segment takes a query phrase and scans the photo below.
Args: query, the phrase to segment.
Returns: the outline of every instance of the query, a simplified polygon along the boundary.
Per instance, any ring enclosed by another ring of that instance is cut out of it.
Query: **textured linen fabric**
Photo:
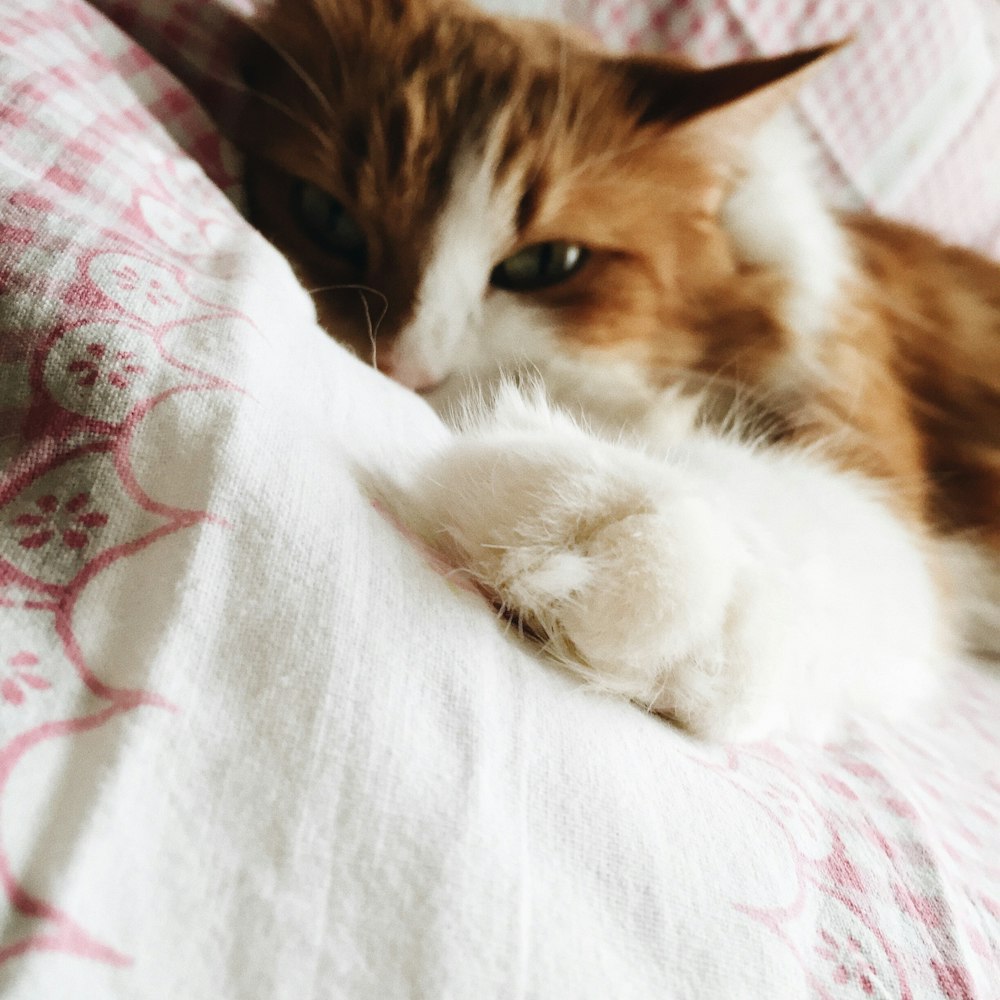
[[[996,670],[960,663],[930,717],[893,730],[856,720],[842,740],[820,748],[781,741],[741,748],[700,746],[629,705],[587,693],[507,633],[486,605],[442,576],[371,504],[359,485],[359,469],[404,470],[448,433],[423,403],[352,358],[315,327],[311,304],[282,259],[243,221],[221,190],[235,192],[233,160],[201,111],[172,77],[83,0],[8,0],[0,10],[0,995],[7,1000],[304,1000],[400,998],[996,998],[1000,993],[1000,684]]]

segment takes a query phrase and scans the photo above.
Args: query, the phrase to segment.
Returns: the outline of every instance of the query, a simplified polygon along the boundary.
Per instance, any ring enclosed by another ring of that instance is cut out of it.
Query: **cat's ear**
[[[761,123],[790,101],[810,70],[845,44],[838,42],[773,57],[748,60],[706,68],[691,67],[668,59],[648,56],[627,57],[618,63],[618,71],[624,75],[629,106],[638,114],[638,125],[660,124],[674,126],[716,111],[725,111],[732,117],[738,117],[750,128]]]

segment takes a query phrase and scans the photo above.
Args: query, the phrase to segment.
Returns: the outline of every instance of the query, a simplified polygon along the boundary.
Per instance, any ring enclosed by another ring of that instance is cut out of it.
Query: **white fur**
[[[457,435],[407,487],[389,494],[399,516],[456,564],[472,574],[522,621],[547,636],[547,651],[597,685],[672,717],[694,732],[721,738],[753,738],[779,729],[822,737],[850,707],[896,712],[927,695],[952,644],[926,558],[925,543],[892,514],[871,481],[835,470],[812,453],[764,448],[699,426],[700,397],[652,386],[640,359],[604,351],[566,351],[544,315],[519,296],[487,288],[489,273],[513,237],[514,189],[494,190],[491,151],[461,158],[421,287],[415,320],[394,349],[397,379],[441,383],[429,397],[436,407],[466,410]],[[784,320],[798,335],[791,365],[775,379],[816,377],[823,338],[835,321],[853,268],[845,237],[817,198],[781,128],[765,130],[750,156],[743,184],[726,205],[724,220],[740,260],[777,269],[789,280]],[[546,389],[519,391],[502,380],[512,373],[535,375]],[[489,382],[499,386],[495,407],[477,410],[471,403]]]
[[[492,267],[514,234],[513,217],[516,205],[511,188],[494,188],[495,149],[481,150],[470,148],[458,157],[450,189],[431,243],[430,256],[417,293],[414,320],[401,334],[393,348],[393,376],[413,388],[440,383],[460,365],[479,358],[464,358],[475,343],[473,332],[481,327],[483,302]]]
[[[487,287],[493,266],[513,248],[519,178],[513,173],[504,186],[495,184],[495,168],[498,152],[495,141],[484,148],[470,147],[459,156],[446,201],[436,225],[418,293],[412,322],[402,331],[392,349],[392,377],[406,385],[426,390],[427,399],[441,412],[446,412],[469,393],[516,370],[542,376],[550,394],[560,403],[611,429],[629,426],[655,408],[658,391],[651,388],[645,368],[631,360],[610,356],[608,351],[566,352],[549,324],[546,312],[524,296]]]
[[[429,383],[441,387],[431,402],[443,409],[466,391],[468,381],[481,382],[517,368],[539,372],[554,400],[607,427],[633,426],[662,410],[643,364],[602,351],[566,351],[548,325],[546,314],[520,295],[487,289],[492,266],[510,249],[514,231],[516,177],[500,188],[494,184],[495,148],[466,151],[459,159],[447,202],[438,223],[417,300],[415,319],[394,345],[395,377],[406,384]],[[745,173],[723,209],[722,220],[740,261],[776,269],[787,278],[789,291],[782,308],[784,323],[798,335],[788,370],[772,373],[777,386],[789,379],[823,377],[818,361],[825,336],[841,317],[846,288],[856,272],[848,241],[811,182],[807,141],[786,116],[780,116],[762,129],[745,152]]]
[[[967,539],[949,539],[939,544],[939,554],[948,578],[948,589],[952,596],[951,603],[957,626],[969,650],[973,653],[1000,656],[1000,557]]]
[[[760,130],[745,152],[745,176],[723,209],[723,222],[732,237],[738,257],[745,262],[774,268],[788,279],[790,290],[783,305],[783,318],[788,328],[798,334],[803,361],[812,359],[816,342],[837,320],[840,301],[854,268],[846,237],[824,203],[810,175],[811,150],[789,113],[781,114]]]
[[[849,707],[896,712],[928,694],[950,642],[920,540],[889,512],[871,482],[833,470],[807,453],[758,449],[695,429],[661,458],[635,444],[601,439],[547,403],[541,393],[505,386],[492,410],[466,426],[394,503],[401,516],[525,620],[547,634],[549,651],[597,686],[616,692],[672,717],[695,733],[720,738],[754,738],[779,729],[822,737]]]

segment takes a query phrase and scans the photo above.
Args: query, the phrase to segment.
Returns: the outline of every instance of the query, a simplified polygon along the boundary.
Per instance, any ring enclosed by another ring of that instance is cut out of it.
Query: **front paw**
[[[478,570],[495,582],[499,596],[548,636],[551,653],[584,668],[592,682],[658,709],[670,703],[663,688],[674,665],[713,644],[723,630],[733,587],[733,566],[724,540],[707,505],[696,497],[643,490],[610,481],[603,495],[574,504],[572,479],[551,484],[556,488],[539,504],[532,499],[508,512],[503,540],[490,543],[494,548],[466,553],[476,561]]]
[[[736,672],[728,670],[732,609],[744,556],[733,533],[703,494],[679,471],[638,451],[595,439],[578,428],[523,428],[460,437],[427,466],[407,502],[423,527],[421,533],[455,565],[463,568],[512,615],[544,640],[546,651],[585,677],[592,685],[621,694],[696,731],[716,735],[729,732]]]

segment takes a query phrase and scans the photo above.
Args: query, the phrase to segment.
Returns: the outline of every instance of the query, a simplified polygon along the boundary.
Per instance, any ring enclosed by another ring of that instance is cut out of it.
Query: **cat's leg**
[[[456,437],[393,502],[399,514],[454,564],[465,568],[517,616],[548,638],[548,649],[596,685],[620,693],[706,736],[744,739],[789,729],[820,735],[851,705],[896,711],[929,689],[949,644],[935,586],[918,537],[889,511],[872,483],[837,471],[809,454],[755,447],[696,431],[662,458],[593,436],[541,400],[507,390],[491,413]]]

